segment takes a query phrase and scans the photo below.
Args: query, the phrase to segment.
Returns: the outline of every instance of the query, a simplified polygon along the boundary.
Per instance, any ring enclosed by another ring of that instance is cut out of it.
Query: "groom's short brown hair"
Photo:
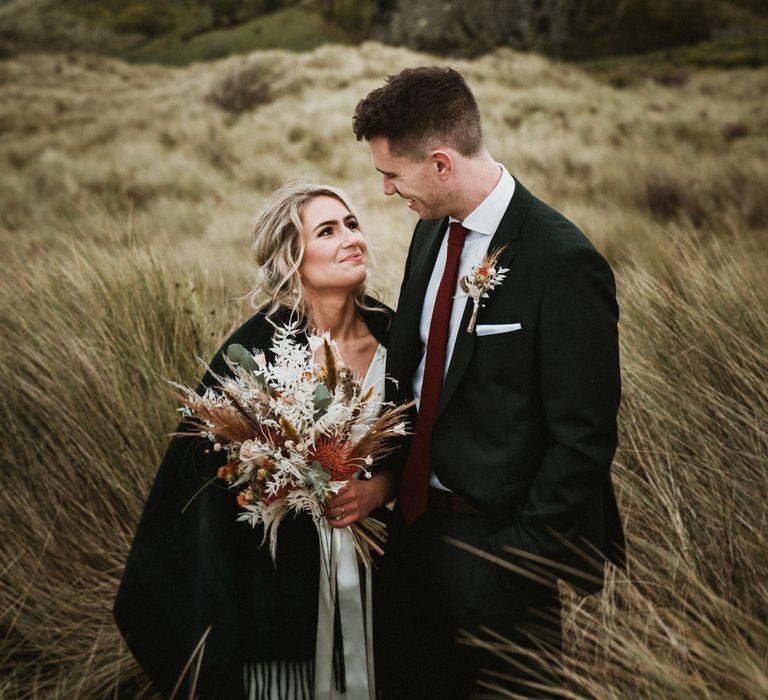
[[[430,148],[443,144],[451,146],[467,157],[475,154],[483,144],[479,111],[475,98],[460,73],[453,69],[436,66],[424,66],[405,70],[388,78],[385,85],[370,92],[356,107],[353,119],[353,129],[358,141],[363,139],[367,141],[381,137],[386,138],[393,153],[418,159],[424,157]]]

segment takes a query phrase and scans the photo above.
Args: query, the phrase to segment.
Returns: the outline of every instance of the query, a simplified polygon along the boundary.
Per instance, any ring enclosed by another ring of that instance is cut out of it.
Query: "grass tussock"
[[[379,263],[372,284],[393,304],[413,220],[400,201],[384,199],[366,147],[351,137],[351,115],[357,101],[388,74],[435,58],[374,44],[327,47],[299,56],[276,51],[180,69],[140,66],[83,54],[28,56],[0,63],[0,257],[8,273],[0,282],[0,375],[3,384],[0,513],[0,696],[11,698],[151,697],[151,693],[112,625],[110,608],[136,521],[175,416],[164,378],[191,384],[223,336],[250,312],[229,300],[248,291],[253,272],[247,256],[249,217],[267,194],[290,177],[308,173],[349,190]],[[581,225],[618,271],[624,380],[620,449],[614,466],[628,533],[630,566],[626,575],[612,572],[605,595],[588,600],[566,599],[566,698],[766,698],[768,507],[766,449],[768,310],[763,273],[768,258],[766,69],[694,72],[677,84],[642,83],[618,90],[575,68],[503,50],[473,61],[457,61],[479,99],[490,151],[535,192]],[[248,84],[263,91],[268,72],[268,99],[249,101]]]
[[[131,523],[135,523],[153,474],[145,465],[157,463],[176,420],[165,378],[191,382],[202,371],[198,357],[208,358],[227,325],[219,304],[207,311],[202,299],[207,295],[187,277],[167,269],[139,246],[116,261],[111,255],[77,246],[66,257],[50,257],[28,268],[25,274],[2,281],[2,384],[5,392],[1,419],[15,438],[2,444],[3,486],[0,503],[4,527],[0,558],[5,564],[0,592],[0,627],[3,639],[0,661],[13,697],[25,697],[33,680],[41,697],[58,688],[61,697],[105,698],[112,688],[136,676],[110,620],[111,603],[130,540]],[[11,259],[14,269],[21,269],[21,259]]]
[[[768,565],[768,432],[765,419],[768,413],[768,293],[762,279],[762,262],[756,263],[745,250],[730,251],[714,243],[703,247],[688,240],[669,244],[669,273],[627,270],[620,274],[624,395],[620,418],[621,438],[614,471],[627,533],[629,566],[625,572],[611,569],[602,595],[583,599],[564,589],[565,659],[551,659],[561,672],[561,683],[548,689],[548,697],[606,700],[669,698],[759,700],[768,694],[768,593],[764,573]],[[503,678],[488,678],[486,688],[505,698]],[[502,655],[516,650],[501,640],[497,649]]]
[[[601,599],[581,601],[571,598],[566,620],[569,643],[565,671],[575,697],[608,698],[765,698],[768,693],[768,590],[764,576],[768,566],[768,433],[765,420],[768,413],[768,296],[762,276],[763,262],[751,259],[748,253],[715,246],[705,250],[688,243],[673,247],[675,269],[667,277],[637,270],[621,275],[624,399],[621,414],[621,440],[615,468],[628,532],[630,566],[625,574],[614,572]]]

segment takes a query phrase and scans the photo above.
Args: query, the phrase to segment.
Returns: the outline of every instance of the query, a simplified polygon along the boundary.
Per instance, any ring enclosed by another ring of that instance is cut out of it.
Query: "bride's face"
[[[304,254],[299,270],[306,290],[311,293],[346,290],[350,292],[367,278],[367,244],[358,226],[357,220],[341,202],[330,196],[321,196],[310,200],[305,206],[302,213]]]

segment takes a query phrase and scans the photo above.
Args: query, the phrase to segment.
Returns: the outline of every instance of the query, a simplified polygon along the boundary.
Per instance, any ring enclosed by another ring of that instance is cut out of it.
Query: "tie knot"
[[[453,246],[463,247],[466,235],[469,231],[459,222],[451,222],[449,225],[449,232],[448,245]]]

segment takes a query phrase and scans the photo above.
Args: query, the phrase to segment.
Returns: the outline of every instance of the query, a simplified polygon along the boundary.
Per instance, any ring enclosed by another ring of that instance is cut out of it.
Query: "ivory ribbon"
[[[362,577],[352,536],[347,528],[339,529],[331,528],[327,521],[321,520],[318,524],[320,551],[319,600],[315,663],[315,700],[334,700],[338,698],[349,700],[375,700],[375,682],[373,658],[371,577],[367,565],[362,570]],[[339,608],[344,655],[346,693],[342,694],[337,691],[333,671],[334,617],[336,604]],[[365,606],[362,599],[361,585],[365,588]]]

